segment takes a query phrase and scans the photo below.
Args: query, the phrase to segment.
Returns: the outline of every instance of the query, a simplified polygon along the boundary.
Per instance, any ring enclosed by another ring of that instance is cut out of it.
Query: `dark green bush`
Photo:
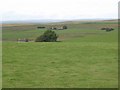
[[[64,24],[63,29],[67,29],[67,25],[66,27]]]
[[[38,37],[37,37],[35,41],[38,42],[56,42],[58,37],[56,33],[55,32],[51,30],[48,30],[44,32],[44,34]]]

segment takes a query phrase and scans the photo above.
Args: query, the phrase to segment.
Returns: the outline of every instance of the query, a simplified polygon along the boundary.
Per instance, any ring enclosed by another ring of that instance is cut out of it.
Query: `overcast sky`
[[[120,0],[1,0],[1,3],[0,14],[2,14],[2,19],[5,20],[29,20],[50,19],[84,19],[96,19],[100,18],[109,19],[109,18],[113,19],[117,19],[118,15],[118,1]]]

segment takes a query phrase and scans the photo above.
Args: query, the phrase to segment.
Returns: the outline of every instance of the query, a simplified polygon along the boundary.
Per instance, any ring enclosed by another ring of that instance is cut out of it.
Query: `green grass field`
[[[3,62],[2,60],[3,66],[3,87],[7,87],[18,88],[24,87],[31,88],[31,87],[36,88],[71,88],[86,88],[84,87],[91,88],[114,88],[118,87],[118,34],[117,23],[112,22],[98,22],[92,23],[94,22],[84,23],[79,22],[75,23],[64,23],[68,26],[68,30],[63,30],[55,31],[59,36],[58,41],[61,41],[59,42],[34,42],[22,43],[15,41],[19,38],[28,38],[33,40],[44,32],[46,30],[40,30],[36,29],[37,25],[27,25],[21,26],[23,25],[17,26],[3,26]],[[115,29],[114,31],[108,32],[100,30],[103,27],[111,27]]]

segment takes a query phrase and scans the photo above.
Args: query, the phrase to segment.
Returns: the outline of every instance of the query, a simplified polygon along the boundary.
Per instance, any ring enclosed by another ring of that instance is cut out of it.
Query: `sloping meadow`
[[[68,29],[64,30],[58,30],[54,31],[59,35],[58,41],[60,42],[17,42],[17,38],[26,38],[30,39],[35,40],[35,38],[43,33],[46,29],[37,29],[33,29],[33,27],[27,31],[28,27],[23,30],[3,29],[3,62],[2,60],[3,68],[3,87],[22,88],[22,87],[33,88],[31,87],[38,88],[42,88],[46,87],[51,88],[67,88],[65,87],[72,88],[86,88],[84,87],[93,88],[117,88],[118,86],[118,34],[117,23],[101,22],[93,23],[83,23],[79,22],[81,23],[65,23],[68,27]],[[110,27],[115,29],[115,30],[108,32],[101,30],[102,27]],[[36,27],[40,25],[32,25]]]

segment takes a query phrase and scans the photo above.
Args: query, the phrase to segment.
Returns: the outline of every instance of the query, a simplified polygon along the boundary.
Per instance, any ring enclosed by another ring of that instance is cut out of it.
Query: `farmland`
[[[3,37],[3,58],[2,62],[3,66],[3,87],[18,88],[23,87],[32,88],[30,87],[37,88],[45,88],[43,87],[52,88],[86,88],[84,87],[91,88],[101,88],[99,87],[106,88],[117,88],[118,86],[118,33],[117,22],[115,21],[98,21],[90,22],[92,21],[81,22],[75,21],[73,22],[69,22],[42,24],[19,24],[3,25],[3,29],[2,33]],[[59,36],[58,41],[60,42],[17,42],[18,37],[19,38],[27,38],[33,40],[33,41],[45,31],[47,30],[45,29],[37,29],[38,25],[39,26],[60,25],[64,25],[64,24],[68,26],[68,30],[54,30],[58,35]],[[103,30],[99,30],[104,27],[110,27],[115,29],[115,30],[108,32],[107,32]]]

